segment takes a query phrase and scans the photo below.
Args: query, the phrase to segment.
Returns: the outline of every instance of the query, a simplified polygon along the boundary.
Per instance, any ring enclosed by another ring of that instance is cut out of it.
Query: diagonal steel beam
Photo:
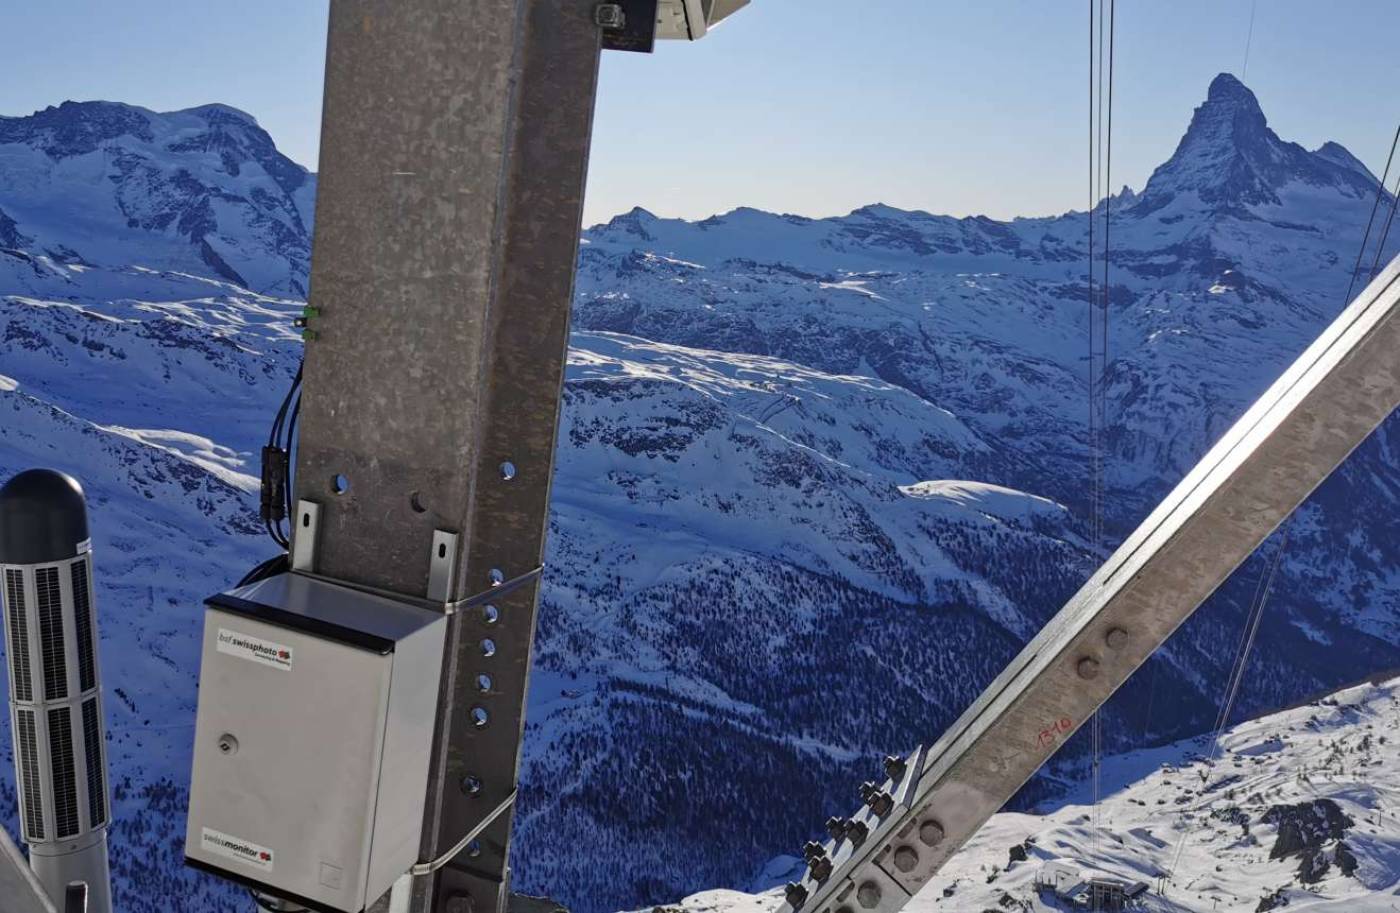
[[[844,837],[810,849],[811,866],[802,884],[790,886],[782,913],[896,913],[1058,748],[1400,403],[1400,262],[1398,257],[1275,382],[925,755],[922,748],[897,768],[900,776],[881,787],[867,786],[868,805],[855,815],[857,841]]]

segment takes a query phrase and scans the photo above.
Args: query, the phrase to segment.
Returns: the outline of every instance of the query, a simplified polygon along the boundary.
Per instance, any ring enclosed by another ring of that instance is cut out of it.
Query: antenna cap
[[[77,556],[79,544],[89,539],[89,527],[84,493],[78,481],[69,475],[49,469],[30,469],[15,475],[0,490],[0,564],[35,564],[68,560]]]

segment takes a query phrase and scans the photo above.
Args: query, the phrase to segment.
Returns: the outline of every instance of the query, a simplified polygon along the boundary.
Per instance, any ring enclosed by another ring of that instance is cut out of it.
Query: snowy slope
[[[1099,554],[1084,538],[1084,214],[1000,223],[869,206],[841,219],[813,220],[742,210],[693,224],[633,212],[587,232],[582,253],[518,820],[516,883],[591,913],[673,898],[698,887],[745,884],[759,861],[796,848],[872,769],[876,757],[937,735],[1089,573]],[[123,910],[150,909],[138,896],[200,896],[198,910],[235,910],[232,893],[180,870],[176,843],[187,771],[199,602],[270,551],[254,529],[256,454],[301,351],[291,326],[303,290],[313,177],[287,169],[248,116],[215,106],[168,114],[93,102],[0,121],[0,404],[0,475],[40,463],[78,474],[92,497],[108,679],[120,824],[114,841]],[[1340,146],[1301,151],[1268,132],[1248,91],[1222,76],[1174,156],[1141,193],[1115,197],[1110,527],[1120,536],[1340,306],[1374,181]],[[1242,704],[1274,707],[1370,670],[1400,666],[1398,489],[1389,425],[1302,511]],[[1208,726],[1260,563],[1254,561],[1185,629],[1108,710],[1109,735],[1121,745],[1177,738]],[[1078,774],[1083,757],[1075,744],[1021,801],[1049,798]]]
[[[1096,810],[1082,785],[1064,805],[1046,814],[999,813],[905,908],[912,913],[955,911],[1045,911],[1065,908],[1036,886],[1047,864],[1061,864],[1088,877],[1106,876],[1151,886],[1141,909],[1163,913],[1245,913],[1282,908],[1319,913],[1379,913],[1394,910],[1400,878],[1400,679],[1352,688],[1311,703],[1238,725],[1223,734],[1218,752],[1210,736],[1105,758],[1103,766],[1103,798]],[[781,904],[778,889],[756,894],[709,890],[660,908],[667,913],[770,913]],[[778,880],[799,860],[784,857],[772,860],[761,879]]]

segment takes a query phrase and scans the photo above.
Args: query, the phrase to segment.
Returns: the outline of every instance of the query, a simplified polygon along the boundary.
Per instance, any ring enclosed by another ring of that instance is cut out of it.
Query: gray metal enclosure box
[[[209,599],[206,612],[186,843],[186,863],[319,910],[358,913],[380,896],[417,861],[447,616],[290,572]]]

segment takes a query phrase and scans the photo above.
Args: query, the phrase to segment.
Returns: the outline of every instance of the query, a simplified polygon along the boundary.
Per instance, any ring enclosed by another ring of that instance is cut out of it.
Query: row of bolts
[[[869,832],[866,825],[853,819],[833,816],[825,822],[826,831],[838,845],[842,839],[849,839],[855,847],[864,842]],[[823,845],[816,841],[809,841],[802,850],[814,882],[826,882],[833,870],[833,865]],[[865,782],[859,789],[862,799],[877,817],[883,818],[893,807],[893,797],[873,782]],[[808,899],[809,893],[800,883],[790,882],[785,886],[785,898],[794,911]],[[1078,676],[1089,681],[1098,677],[1101,664],[1092,657],[1083,657],[1076,666]],[[900,758],[891,756],[884,759],[885,772],[891,781],[898,782],[906,771],[906,762]],[[942,827],[929,821],[921,829],[921,840],[931,846],[943,839]],[[1112,628],[1104,637],[1110,649],[1121,649],[1128,641],[1128,633],[1120,628]],[[909,871],[917,864],[917,852],[910,849],[903,860],[897,852],[895,862],[900,870]],[[863,905],[873,907],[875,902]]]
[[[862,844],[870,834],[867,825],[852,818],[832,816],[825,823],[826,831],[838,845],[844,838],[856,846]],[[816,841],[809,841],[803,847],[803,855],[807,862],[812,880],[816,882],[826,882],[833,870],[833,865],[823,845]],[[859,788],[860,797],[877,817],[883,818],[893,809],[894,801],[892,795],[873,782],[865,782]],[[807,899],[810,893],[800,884],[794,882],[786,885],[784,897],[793,909],[799,908]],[[906,771],[906,760],[891,756],[884,759],[884,769],[890,780],[897,783]]]

